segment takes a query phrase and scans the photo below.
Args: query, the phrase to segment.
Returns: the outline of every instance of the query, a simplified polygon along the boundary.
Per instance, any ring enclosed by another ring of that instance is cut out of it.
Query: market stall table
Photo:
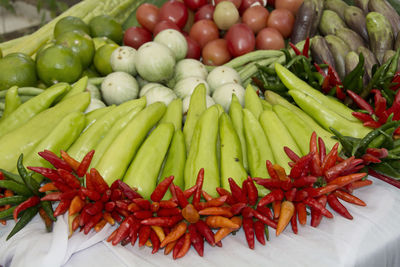
[[[203,258],[199,257],[193,248],[184,258],[173,261],[171,255],[165,256],[162,250],[153,255],[148,247],[112,245],[105,240],[114,228],[107,226],[101,232],[96,234],[92,232],[86,236],[82,233],[75,233],[69,240],[66,220],[66,216],[60,217],[55,225],[52,233],[45,233],[44,226],[38,216],[27,226],[6,243],[5,239],[14,223],[10,221],[0,228],[0,266],[38,266],[45,267],[66,266],[70,267],[91,266],[225,266],[233,267],[250,265],[255,266],[350,266],[400,266],[400,193],[398,189],[371,177],[374,182],[372,186],[358,189],[355,195],[367,202],[367,207],[362,207],[345,204],[354,218],[352,222],[336,214],[332,220],[324,218],[318,228],[313,228],[309,226],[299,226],[299,235],[293,234],[289,226],[279,237],[275,237],[275,232],[270,230],[270,240],[265,247],[257,243],[254,250],[248,249],[242,229],[235,236],[231,235],[224,239],[222,248],[213,248],[206,244]]]

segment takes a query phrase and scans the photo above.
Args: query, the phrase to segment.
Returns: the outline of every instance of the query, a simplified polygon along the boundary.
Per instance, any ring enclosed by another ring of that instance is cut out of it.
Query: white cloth
[[[129,245],[124,247],[120,245],[114,246],[104,241],[114,228],[108,226],[97,234],[92,232],[87,236],[82,233],[75,233],[72,238],[68,239],[68,234],[66,216],[59,218],[52,233],[45,233],[44,226],[38,216],[18,234],[5,243],[5,238],[13,225],[10,221],[6,227],[0,227],[0,265],[13,267],[32,266],[62,266],[66,267],[107,266],[119,267],[128,266],[246,266],[250,265],[255,266],[336,266],[400,266],[400,198],[400,191],[396,188],[375,179],[371,178],[375,183],[371,186],[359,189],[354,194],[368,203],[366,208],[344,203],[355,219],[347,220],[338,215],[331,219],[324,218],[318,228],[313,228],[309,226],[299,226],[299,235],[293,234],[289,226],[279,237],[275,237],[275,231],[270,231],[270,240],[265,247],[257,243],[254,250],[248,249],[242,229],[234,236],[229,236],[223,240],[223,248],[212,248],[206,244],[203,258],[199,257],[193,247],[184,258],[174,261],[171,255],[165,256],[162,251],[153,255],[148,247],[138,248],[137,244],[133,247]]]

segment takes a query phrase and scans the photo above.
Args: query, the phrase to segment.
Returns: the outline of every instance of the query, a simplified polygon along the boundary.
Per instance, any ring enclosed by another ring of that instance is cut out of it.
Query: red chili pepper
[[[263,215],[269,217],[267,218],[273,219],[273,214],[270,208],[266,206],[258,206],[256,209],[257,211]]]
[[[374,93],[375,110],[375,114],[379,117],[381,117],[386,109],[386,100],[382,95],[380,91],[381,90],[374,89],[370,91],[372,92],[370,93]]]
[[[277,223],[268,217],[262,214],[256,210],[253,210],[252,215],[253,213],[253,216],[265,224],[275,229],[276,229],[277,225]]]
[[[140,210],[140,208],[137,204],[132,202],[132,204],[131,202],[128,206],[128,211],[131,212],[135,212]]]
[[[317,227],[320,223],[322,219],[322,214],[319,210],[312,208],[311,209],[311,226],[313,227]],[[320,197],[319,197],[317,201],[322,205],[325,207],[327,202],[327,197],[328,196],[324,195]]]
[[[297,215],[299,222],[301,225],[305,225],[307,220],[307,216],[306,207],[304,203],[302,202],[300,202],[295,205],[296,207]]]
[[[201,191],[203,198],[207,201],[209,201],[213,199],[214,198],[205,191],[203,189],[202,192]]]
[[[253,219],[251,218],[243,218],[243,229],[245,234],[246,240],[250,249],[254,249],[255,242],[254,237],[254,230]]]
[[[101,220],[103,215],[101,214],[103,213],[99,213],[95,215],[91,217],[91,218],[88,223],[86,223],[83,229],[85,235],[89,233],[92,228]]]
[[[254,222],[254,230],[256,238],[260,244],[264,245],[266,244],[265,235],[265,225],[260,221],[258,220]]]
[[[334,166],[337,160],[338,151],[339,143],[335,143],[331,150],[322,162],[322,169],[323,173],[326,173],[326,171]]]
[[[62,169],[68,171],[68,172],[72,172],[72,168],[64,161],[61,159],[54,153],[48,150],[45,150],[41,152],[38,152],[39,155],[54,166],[54,167],[58,169]]]
[[[343,101],[346,97],[346,95],[343,90],[343,87],[341,85],[337,85],[335,86],[336,90],[336,97],[341,100]]]
[[[145,219],[141,221],[141,224],[146,225],[152,226],[171,227],[173,226],[183,218],[181,215],[175,215],[177,216],[165,217],[154,217]]]
[[[284,193],[286,200],[287,200],[292,202],[294,199],[296,195],[297,189],[295,188],[293,188],[289,190]]]
[[[157,202],[161,201],[168,189],[170,185],[174,179],[174,176],[169,176],[169,177],[164,179],[163,181],[158,184],[152,193],[150,197],[150,198],[153,202]]]
[[[54,192],[50,193],[41,198],[41,201],[57,201],[61,200],[61,196],[62,192]]]
[[[121,217],[116,210],[115,210],[111,212],[111,215],[114,220],[119,223],[123,222],[122,221],[122,218]]]
[[[60,196],[60,200],[69,200],[73,199],[76,195],[78,195],[79,190],[69,190],[71,191],[63,192]]]
[[[352,115],[358,119],[363,122],[367,122],[374,121],[373,117],[370,115],[365,113],[359,112],[352,112]]]
[[[80,190],[83,194],[83,195],[87,197],[91,200],[93,201],[97,201],[100,200],[101,196],[97,191],[90,190],[84,187],[81,187]]]
[[[338,188],[340,186],[332,184],[331,185],[327,185],[323,187],[315,188],[313,188],[313,190],[310,194],[310,190],[308,195],[311,197],[318,197],[323,195],[328,194],[332,192]]]
[[[129,236],[131,241],[131,245],[134,246],[138,237],[140,228],[141,228],[140,222],[139,222],[136,220],[134,220],[134,224],[131,226]]]
[[[283,191],[280,189],[275,189],[266,195],[259,201],[258,206],[263,206],[278,200],[278,201],[283,199],[284,195]]]
[[[343,206],[334,194],[329,194],[327,198],[329,206],[335,211],[341,215],[342,216],[350,220],[354,219],[353,218],[351,214],[348,211],[345,206]]]
[[[202,258],[204,254],[204,240],[197,230],[196,226],[192,224],[191,223],[188,227],[188,230],[190,235],[191,243],[197,252]]]
[[[151,231],[151,227],[147,225],[142,225],[139,229],[138,236],[139,234],[139,247],[141,247],[145,245],[150,236]]]
[[[294,206],[295,208],[295,210],[292,216],[290,221],[292,230],[294,234],[298,234],[297,216],[296,205]]]
[[[328,182],[339,176],[350,166],[352,162],[355,158],[354,156],[351,157],[343,161],[338,164],[334,165],[326,170],[324,173],[324,175],[327,181]]]
[[[38,173],[54,182],[56,181],[60,182],[61,181],[62,183],[62,180],[59,175],[57,171],[53,169],[42,167],[34,167],[28,166],[27,169],[28,169],[37,173]]]
[[[366,153],[369,154],[370,154],[378,158],[384,158],[388,156],[388,150],[385,148],[367,148]]]
[[[136,211],[132,214],[136,217],[134,218],[141,219],[148,219],[152,217],[153,215],[153,213],[149,210],[138,210],[140,211]]]
[[[338,177],[328,183],[328,185],[337,185],[340,187],[342,187],[355,181],[360,180],[366,176],[368,174],[364,173],[355,173],[347,175]]]
[[[62,150],[61,149],[60,153],[63,160],[76,172],[79,167],[80,163],[76,160],[71,157],[68,153]]]
[[[129,209],[129,204],[128,204],[125,202],[121,200],[117,200],[116,202],[115,200],[116,207],[119,207],[117,208],[122,209],[128,211]]]
[[[226,202],[228,205],[232,205],[236,203],[236,202],[232,196],[232,194],[230,192],[223,188],[217,187],[216,189],[217,193],[221,196],[225,196],[226,195],[227,197]]]
[[[293,50],[296,55],[302,55],[301,51],[292,43],[290,41],[289,44]]]
[[[131,217],[127,217],[120,225],[118,228],[117,232],[112,241],[112,245],[116,245],[129,236],[130,230],[131,227],[134,222],[133,218]]]
[[[365,164],[365,165],[369,165],[371,163],[380,163],[381,161],[380,159],[370,154],[365,154],[361,157]]]
[[[101,194],[105,192],[105,191],[109,189],[109,187],[108,185],[100,174],[96,169],[92,168],[91,168],[90,172],[92,179],[93,184],[97,191]]]
[[[175,202],[170,200],[163,200],[159,202],[159,207],[162,208],[173,208],[178,206],[179,205]],[[154,201],[152,204],[155,203]]]
[[[249,202],[249,205],[255,205],[258,199],[258,191],[251,177],[248,177],[247,180],[248,181],[246,185],[247,189],[247,193]]]
[[[87,171],[89,167],[95,152],[93,149],[86,154],[79,165],[78,170],[77,168],[76,172],[79,177],[83,177]]]
[[[121,199],[122,197],[122,191],[120,189],[116,188],[117,189],[112,189],[111,191],[111,195],[110,197],[111,201],[115,201]]]
[[[309,54],[307,53],[309,53],[310,39],[308,36],[305,41],[304,47],[303,48],[302,55],[306,57],[307,58],[309,58]]]
[[[317,181],[317,177],[313,176],[303,176],[293,182],[293,187],[299,188],[307,186],[311,186],[312,185]]]
[[[314,156],[314,154],[312,153],[310,153],[305,156],[301,157],[292,168],[290,173],[289,176],[293,179],[297,179],[301,177],[303,172],[308,170],[310,164]]]
[[[198,186],[196,183],[195,185],[185,190],[184,189],[184,193],[183,191],[185,197],[187,198],[185,199],[189,199],[197,190]]]
[[[173,259],[176,259],[179,252],[182,248],[185,242],[185,235],[182,235],[177,241],[177,242],[174,247],[173,250]]]
[[[200,235],[204,237],[207,242],[212,246],[216,245],[215,244],[214,234],[207,224],[202,220],[200,220],[194,224],[196,228]]]
[[[117,180],[118,185],[119,189],[121,189],[124,195],[129,199],[133,201],[133,200],[138,198],[142,198],[142,197],[139,193],[134,190],[128,185],[122,181],[121,180]]]
[[[204,209],[203,209],[198,212],[201,215],[217,215],[227,217],[229,218],[233,216],[232,211],[231,213],[230,207],[209,207]]]
[[[113,211],[116,206],[116,203],[113,201],[109,202],[108,202],[104,205],[104,209],[108,212],[109,212]]]
[[[271,179],[278,180],[279,180],[278,174],[276,172],[273,167],[273,164],[268,160],[266,160],[266,164],[267,170]],[[262,179],[266,180],[268,179],[262,178],[256,178],[258,179]]]
[[[379,128],[381,125],[381,123],[374,121],[366,121],[368,122],[364,122],[363,125],[366,127],[375,128]]]
[[[245,208],[247,205],[245,203],[241,202],[235,204],[230,207],[231,212],[233,215],[237,215],[240,214],[244,207]]]
[[[0,170],[0,180],[5,180],[5,178],[2,172]]]
[[[106,202],[110,200],[112,192],[111,189],[108,189],[102,194],[101,199],[102,202]]]
[[[173,208],[162,208],[157,211],[157,216],[162,217],[166,217],[179,215],[181,214],[181,210],[179,208],[175,207]]]
[[[281,181],[277,178],[266,179],[262,178],[254,177],[253,180],[258,184],[265,187],[265,188],[270,189],[282,188],[282,181]]]
[[[317,210],[317,211],[321,212],[321,214],[328,218],[333,218],[333,217],[332,213],[328,210],[318,201],[312,198],[309,197],[304,200],[304,203],[312,208]]]
[[[186,207],[189,203],[187,199],[182,191],[179,186],[174,185],[176,196],[179,205],[182,209]],[[197,188],[197,185],[194,187]]]
[[[330,80],[330,84],[335,85],[340,85],[342,84],[339,76],[335,69],[330,65],[326,62],[324,63],[328,65],[328,76]]]
[[[318,137],[318,142],[319,152],[320,162],[322,163],[324,160],[326,156],[326,146],[324,140],[320,137]]]
[[[280,200],[276,200],[272,202],[272,206],[274,215],[274,219],[278,219],[280,215],[281,205],[282,201]]]
[[[88,214],[93,216],[97,214],[102,212],[104,206],[103,203],[104,202],[98,201],[96,202],[88,208],[85,210]]]
[[[232,197],[238,202],[240,202],[247,203],[247,199],[245,195],[243,194],[242,190],[232,178],[228,178],[228,180],[232,194]]]
[[[63,180],[66,184],[72,188],[78,189],[82,186],[81,185],[78,179],[71,173],[63,169],[57,169],[57,171],[59,175]]]
[[[197,188],[195,192],[193,198],[192,203],[197,209],[198,204],[199,204],[201,197],[201,193],[204,180],[204,170],[205,169],[201,168],[198,174],[196,182]]]
[[[134,199],[133,202],[137,204],[141,209],[146,210],[150,210],[151,206],[151,204],[149,200],[141,198],[136,198],[138,199]]]
[[[183,236],[184,241],[183,246],[182,246],[174,259],[183,258],[181,257],[185,256],[188,251],[189,251],[191,242],[190,235],[191,234],[187,233]],[[175,248],[174,251],[175,253]]]
[[[37,196],[32,196],[23,202],[18,205],[13,211],[13,217],[16,222],[18,218],[18,214],[23,211],[31,207],[35,206],[40,203],[40,198]]]
[[[373,182],[370,180],[358,180],[360,181],[356,181],[352,183],[351,182],[351,186],[353,190],[356,189],[366,186],[371,185]]]
[[[295,152],[288,147],[286,146],[284,146],[284,151],[291,161],[292,160],[293,162],[297,162],[300,158]]]
[[[64,214],[68,209],[70,205],[71,201],[72,200],[69,199],[65,200],[61,200],[58,205],[54,212],[54,216],[57,217],[60,215]]]
[[[361,206],[366,206],[366,203],[360,199],[356,197],[355,196],[341,190],[336,190],[334,193],[335,196],[349,203]]]
[[[205,209],[206,208],[215,207],[219,207],[223,205],[226,201],[228,197],[229,196],[225,196],[227,195],[212,199],[206,202],[200,202],[198,206],[199,210]]]
[[[153,230],[151,230],[150,235],[150,240],[152,244],[153,249],[152,250],[152,254],[154,254],[159,250],[160,246],[160,241],[155,231]]]

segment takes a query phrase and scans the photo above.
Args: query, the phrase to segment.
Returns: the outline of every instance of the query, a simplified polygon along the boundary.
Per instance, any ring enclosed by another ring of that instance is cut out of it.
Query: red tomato
[[[239,8],[241,6],[242,0],[214,0],[214,4],[215,6],[219,3],[223,1],[229,1],[233,3],[236,7],[237,8]]]
[[[275,3],[275,7],[276,9],[280,9],[282,8],[290,10],[293,14],[294,15],[296,15],[297,12],[304,0],[276,0]]]
[[[208,3],[208,1],[206,0],[183,0],[186,6],[192,10],[194,10],[194,11],[200,8]]]
[[[205,19],[213,20],[213,15],[215,8],[216,7],[211,4],[209,4],[202,6],[195,14],[195,22],[200,20]]]
[[[232,26],[228,31],[225,37],[227,41],[227,45],[228,49],[232,56],[236,57],[250,52],[254,50],[255,46],[255,38],[253,33],[250,27],[244,23],[240,23]]]
[[[123,43],[128,46],[138,49],[144,43],[152,41],[152,36],[151,32],[141,27],[132,27],[130,28],[129,28],[125,31]]]
[[[202,49],[208,42],[219,38],[219,31],[216,25],[213,21],[204,19],[196,22],[194,24],[190,30],[189,35],[192,38],[199,44]]]
[[[281,35],[279,31],[273,28],[264,28],[257,34],[256,41],[256,48],[259,50],[263,50],[261,49],[268,50],[277,50],[281,49],[285,47],[285,44],[283,36]]]
[[[226,40],[222,39],[217,39],[207,43],[203,49],[202,52],[203,63],[207,65],[218,66],[223,64],[227,62],[231,59],[231,56],[227,48],[227,44]]]
[[[142,27],[152,32],[154,28],[158,21],[159,13],[159,8],[153,4],[145,3],[141,5],[140,5],[136,13],[137,20]]]
[[[168,1],[164,3],[160,9],[159,14],[159,20],[168,20],[174,23],[180,28],[182,29],[185,25],[188,17],[188,12],[186,7],[184,3],[179,1]]]
[[[153,30],[153,35],[155,36],[160,32],[163,30],[168,29],[173,29],[178,31],[182,31],[181,30],[177,25],[172,22],[165,20],[158,22],[155,26]]]
[[[185,36],[188,46],[188,48],[186,58],[191,58],[199,60],[201,55],[201,50],[200,46],[195,40],[188,36]]]
[[[249,8],[243,13],[242,18],[243,23],[247,24],[252,30],[254,33],[258,33],[259,31],[267,26],[267,22],[269,13],[267,9],[265,7],[258,5]]]
[[[289,37],[291,34],[295,20],[294,16],[293,16],[292,12],[286,9],[274,9],[270,14],[268,18],[267,26],[270,27],[277,29],[282,35],[285,38]]]
[[[254,4],[258,2],[261,6],[264,6],[264,4],[263,0],[242,0],[242,2],[239,8],[239,13],[242,14],[243,14],[244,11]]]

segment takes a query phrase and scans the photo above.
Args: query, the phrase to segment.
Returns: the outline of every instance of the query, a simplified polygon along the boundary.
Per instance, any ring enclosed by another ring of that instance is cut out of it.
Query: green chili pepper
[[[0,206],[7,205],[19,204],[27,199],[27,197],[25,196],[24,196],[17,195],[8,197],[0,198]]]
[[[105,135],[95,147],[94,149],[96,152],[93,157],[90,165],[91,167],[96,166],[96,165],[102,156],[103,154],[108,148],[113,141],[118,135],[126,126],[143,108],[142,106],[137,106],[131,110],[112,125],[112,127]]]
[[[0,180],[0,187],[8,189],[19,195],[30,196],[32,195],[32,193],[25,185],[9,180]]]
[[[86,119],[86,123],[84,128],[85,130],[89,128],[88,127],[96,121],[101,118],[106,114],[115,108],[116,106],[114,103],[113,105],[97,109],[96,109],[85,114]]]
[[[10,218],[12,218],[14,209],[18,206],[12,206],[12,207],[3,211],[0,211],[0,219],[2,220]]]
[[[247,171],[248,169],[247,151],[246,144],[243,126],[243,114],[242,107],[236,95],[234,94],[233,93],[229,111],[229,115],[232,121],[233,126],[239,138],[241,146],[242,156],[243,162],[243,166]]]
[[[34,218],[38,211],[38,207],[36,206],[28,208],[24,211],[21,217],[16,224],[7,237],[6,240],[10,239],[13,236],[18,232],[27,224]]]
[[[4,120],[14,112],[21,104],[21,100],[18,94],[18,88],[17,86],[13,86],[8,90],[7,91],[5,98],[5,107],[3,115],[0,121],[0,122]]]
[[[378,172],[382,173],[396,179],[400,179],[400,172],[396,171],[399,169],[397,169],[392,166],[387,162],[382,162],[378,164],[375,164],[372,168]]]
[[[52,205],[50,201],[41,201],[40,204],[41,206],[48,216],[52,221],[56,221],[57,219],[54,215]]]
[[[34,117],[26,123],[17,129],[1,137],[0,138],[0,167],[8,171],[12,171],[15,167],[15,164],[20,154],[27,154],[45,137],[52,131],[57,123],[68,114],[75,111],[84,111],[90,103],[90,97],[89,93],[82,93],[72,97],[67,100],[60,103],[55,106],[44,111]]]
[[[116,179],[121,179],[141,144],[149,131],[161,118],[165,112],[166,108],[165,104],[161,102],[155,102],[138,113],[118,135],[103,154],[95,168],[103,175],[104,179],[108,184],[112,184]]]
[[[161,118],[160,123],[165,123],[169,122],[174,124],[175,130],[182,129],[182,101],[180,98],[176,98],[178,99],[175,99],[170,103],[169,104],[163,118]],[[175,179],[174,182],[176,181]]]
[[[279,77],[286,87],[291,91],[298,91],[310,96],[317,102],[321,104],[325,109],[329,109],[336,113],[345,119],[354,122],[358,122],[358,119],[352,115],[353,110],[352,110],[339,101],[324,95],[324,94],[317,90],[309,86],[307,83],[300,79],[286,68],[281,65],[278,62],[275,66],[276,71]]]
[[[19,106],[18,108],[7,117],[3,119],[0,123],[0,136],[4,136],[7,132],[8,133],[22,125],[28,121],[33,117],[44,110],[48,108],[54,101],[57,97],[64,93],[69,85],[64,83],[59,83],[49,88],[41,94],[33,98]]]
[[[352,155],[353,151],[354,144],[347,139],[341,133],[335,129],[331,127],[330,128],[330,129],[332,132],[334,134],[341,144],[347,156],[348,155]]]
[[[38,183],[36,183],[37,187],[36,185],[37,188],[34,188],[34,186],[32,182],[32,178],[31,177],[25,168],[23,164],[23,154],[21,154],[18,159],[17,164],[17,170],[20,175],[26,186],[31,192],[31,194],[38,195],[38,191],[37,191],[39,187]]]
[[[159,183],[167,177],[174,175],[174,184],[182,188],[184,187],[184,172],[186,157],[186,152],[184,136],[181,130],[177,129],[174,134],[167,154],[165,162],[159,181]],[[164,198],[169,200],[171,194],[168,190]]]
[[[220,169],[221,175],[221,186],[229,191],[230,189],[228,178],[232,178],[236,183],[241,185],[244,180],[247,179],[247,173],[243,166],[243,153],[242,155],[240,140],[235,130],[232,122],[228,114],[225,113],[220,116],[219,121],[219,135],[220,139],[221,161]]]
[[[174,131],[174,125],[171,123],[161,123],[155,128],[142,144],[126,173],[123,180],[125,183],[132,187],[136,187],[141,195],[145,198],[149,199],[156,186],[158,175],[160,171],[162,163],[168,150]]]
[[[206,110],[206,89],[204,84],[199,84],[194,90],[191,96],[190,101],[189,107],[185,123],[183,128],[183,132],[185,139],[186,151],[189,152],[191,141],[193,134],[195,126],[202,113]]]
[[[24,184],[22,183],[24,183],[21,177],[18,175],[0,168],[0,172],[2,172],[4,176],[8,179],[10,179],[18,183]]]
[[[257,120],[262,112],[263,112],[263,108],[259,97],[257,94],[255,89],[249,84],[246,88],[245,93],[244,100],[245,98],[245,108],[251,111],[255,117]]]
[[[87,86],[88,81],[88,77],[86,76],[84,76],[74,83],[68,92],[64,95],[60,101],[60,102],[64,101],[74,95],[84,92]]]
[[[250,175],[253,177],[269,178],[269,176],[266,167],[266,160],[270,160],[271,162],[275,162],[271,147],[262,127],[258,121],[250,111],[246,109],[243,109],[243,119],[244,133],[246,142],[248,162]],[[260,196],[265,195],[270,191],[259,185],[256,185]]]

